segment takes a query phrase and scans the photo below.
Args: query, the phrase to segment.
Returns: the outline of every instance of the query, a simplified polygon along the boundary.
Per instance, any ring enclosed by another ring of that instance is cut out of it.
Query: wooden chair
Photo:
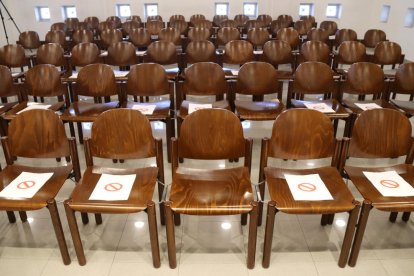
[[[270,26],[270,24],[272,21],[273,20],[271,16],[267,14],[260,14],[259,16],[258,14],[257,21],[263,22],[262,27],[265,27],[266,28]]]
[[[319,41],[323,42],[327,44],[329,43],[329,31],[326,30],[322,28],[313,28],[307,32],[307,40],[310,41]]]
[[[189,64],[192,64],[200,62],[217,62],[216,55],[216,49],[213,43],[209,41],[205,40],[207,41],[193,41],[191,42],[187,45],[185,54],[183,59],[183,68],[187,68]]]
[[[220,27],[221,28],[229,27],[232,28],[237,28],[237,24],[234,20],[228,19],[229,20],[225,20],[221,22]]]
[[[141,23],[137,21],[130,20],[123,23],[122,24],[122,31],[123,37],[127,37],[132,31],[133,29],[137,29],[141,27]]]
[[[76,45],[80,43],[93,43],[94,41],[94,36],[92,31],[90,30],[76,30],[75,32],[74,30],[72,37],[73,45]]]
[[[142,20],[141,20],[140,16],[136,15],[132,15],[128,17],[127,20],[127,21],[132,20],[130,21],[135,21],[141,24],[142,24]]]
[[[394,78],[395,72],[395,67],[400,64],[404,63],[404,56],[402,53],[401,47],[398,43],[394,42],[386,41],[382,41],[377,43],[374,50],[374,54],[371,60],[371,62],[375,63],[381,66],[381,68],[391,68],[391,70],[386,70],[386,78]]]
[[[156,15],[152,16],[147,16],[147,23],[151,21],[159,21],[163,22],[162,16],[160,15]]]
[[[219,29],[217,33],[217,37],[216,41],[217,47],[223,46],[229,42],[233,40],[239,40],[240,38],[240,33],[238,29],[234,27],[223,27]]]
[[[28,50],[33,50],[39,48],[40,44],[41,45],[38,33],[34,31],[28,31],[20,33],[19,38],[19,44],[23,46],[23,48],[24,48]]]
[[[167,74],[165,70],[161,65],[153,63],[145,63],[133,66],[127,76],[126,91],[126,96],[134,96],[134,98],[141,97],[139,98],[150,97],[149,101],[140,103],[127,101],[122,104],[123,107],[129,108],[133,108],[136,106],[156,105],[154,112],[152,114],[148,114],[147,117],[150,121],[163,121],[166,125],[166,137],[168,161],[171,161],[170,152],[171,154],[171,137],[175,137],[174,114],[173,116],[174,104],[174,83],[169,83]],[[168,95],[168,100],[157,100],[164,95]]]
[[[57,43],[67,51],[68,49],[68,45],[66,40],[66,36],[64,31],[56,30],[52,30],[54,31],[48,31],[45,36],[45,42],[48,43]]]
[[[0,186],[3,191],[6,187],[23,172],[36,173],[54,173],[51,177],[32,198],[18,198],[0,197],[0,205],[2,210],[7,210],[8,217],[10,222],[14,223],[16,219],[13,211],[19,211],[22,221],[26,221],[27,217],[25,211],[32,211],[41,209],[47,207],[50,213],[53,226],[64,265],[69,265],[71,261],[68,251],[55,199],[57,194],[65,182],[73,173],[77,182],[80,178],[80,171],[77,151],[75,141],[66,137],[65,130],[63,124],[57,115],[51,110],[30,110],[17,115],[15,119],[11,121],[7,137],[2,138],[2,144],[7,165],[0,173]],[[39,166],[28,166],[18,162],[20,158],[33,158],[35,164],[46,158],[56,158],[67,157],[67,163],[54,166],[45,167]],[[46,231],[45,235],[49,235]]]
[[[396,72],[394,81],[390,83],[390,92],[393,94],[391,102],[406,113],[410,117],[414,115],[414,105],[412,101],[414,98],[414,63],[405,63],[400,65]],[[410,95],[409,101],[395,100],[397,94],[404,95]]]
[[[180,214],[193,215],[228,215],[243,214],[242,224],[247,224],[246,214],[250,214],[247,262],[247,268],[252,269],[255,263],[256,240],[257,234],[257,203],[254,198],[250,178],[252,140],[244,138],[241,124],[238,118],[230,111],[222,109],[201,109],[187,116],[181,127],[180,137],[172,140],[172,178],[171,191],[168,199],[165,203],[166,225],[169,262],[171,268],[176,268],[176,252],[173,217]],[[244,158],[244,166],[221,169],[190,169],[179,165],[178,158],[185,158],[209,160]]]
[[[308,41],[302,44],[300,48],[300,54],[297,59],[297,65],[298,65],[304,62],[310,61],[314,61],[326,63],[330,68],[332,59],[331,58],[331,52],[329,46],[325,43],[321,41],[317,41],[313,40],[312,41]]]
[[[263,53],[261,61],[263,61],[272,64],[278,72],[278,77],[283,80],[288,80],[293,78],[293,74],[295,66],[295,57],[292,53],[292,49],[288,42],[280,40],[272,40],[267,42],[266,42],[263,48]],[[289,68],[279,68],[284,65]]]
[[[347,41],[357,41],[357,34],[354,30],[350,29],[338,29],[336,33],[335,34],[335,39],[334,44],[336,48],[340,46],[342,42]]]
[[[145,63],[157,63],[164,66],[175,66],[166,70],[169,78],[174,80],[178,75],[180,71],[180,67],[181,62],[177,53],[175,45],[173,43],[166,41],[157,41],[152,43],[148,46],[146,54],[143,58]]]
[[[180,31],[174,28],[170,27],[169,27],[161,30],[159,34],[159,40],[162,40],[174,43],[174,45],[175,45],[180,48],[180,50],[182,49],[181,44],[182,46],[181,39],[181,35]]]
[[[145,26],[148,31],[152,37],[153,38],[158,38],[158,36],[160,32],[164,27],[164,22],[157,20],[156,20],[147,21],[147,22]]]
[[[23,100],[20,92],[22,84],[18,84],[14,82],[10,69],[5,66],[0,65],[0,83],[3,85],[0,85],[0,94],[1,102],[0,115],[4,114],[10,110],[16,105]],[[1,116],[0,121],[0,136],[7,136],[7,122]],[[12,97],[14,98],[10,103],[8,97]]]
[[[243,40],[234,40],[229,42],[225,45],[224,52],[222,59],[222,63],[225,64],[231,64],[240,66],[241,65],[247,62],[253,61],[254,59],[253,46],[250,42]]]
[[[83,212],[117,214],[135,213],[143,211],[147,213],[153,264],[155,268],[160,267],[160,256],[155,208],[156,204],[152,201],[156,180],[164,181],[162,141],[153,137],[150,123],[147,118],[138,111],[125,109],[109,110],[98,116],[92,127],[91,137],[85,140],[85,149],[86,169],[81,179],[69,199],[65,201],[65,209],[79,265],[85,265],[86,261],[76,219],[75,212]],[[102,174],[135,175],[135,180],[127,200],[90,200],[89,198],[96,186]],[[114,169],[95,165],[93,161],[93,157],[108,159],[134,160],[152,157],[156,158],[157,167],[131,168]],[[97,225],[103,222],[97,219]]]
[[[108,22],[110,21],[115,22],[115,26],[116,28],[120,28],[122,27],[122,23],[121,19],[117,16],[110,16],[105,20]]]
[[[0,48],[0,65],[6,66],[12,70],[12,74],[13,78],[18,78],[23,77],[24,73],[24,67],[30,68],[31,64],[30,63],[30,59],[26,58],[24,49],[21,45],[15,44],[13,45],[6,45]]]
[[[102,61],[100,55],[100,51],[97,45],[93,43],[81,43],[76,45],[72,48],[70,62],[71,71],[76,71],[76,67],[83,67],[87,65],[97,63],[101,63]]]
[[[292,27],[293,25],[293,20],[292,16],[284,14],[280,15],[279,15],[277,19],[277,20],[286,22],[287,25],[288,23],[288,27]]]
[[[275,215],[278,211],[288,214],[322,214],[321,225],[332,224],[328,215],[337,213],[346,212],[350,214],[337,266],[343,267],[346,265],[354,234],[360,206],[360,202],[356,201],[344,182],[338,170],[338,166],[341,153],[341,140],[335,140],[333,127],[328,117],[318,111],[305,109],[292,109],[284,112],[278,117],[274,123],[271,137],[262,139],[259,181],[266,180],[269,190],[270,200],[267,205],[267,216],[263,255],[263,267],[268,268],[270,264]],[[295,200],[285,178],[285,174],[296,175],[318,174],[332,196],[332,200]],[[276,158],[286,160],[299,160],[331,158],[330,165],[316,168],[304,169],[287,169],[268,166],[268,158]],[[260,185],[262,196],[264,196],[264,185]]]
[[[256,50],[263,49],[264,44],[268,41],[270,40],[269,33],[267,29],[263,28],[251,28],[253,29],[249,29],[247,33],[247,40],[253,45]]]
[[[79,19],[77,18],[66,18],[64,23],[66,24],[67,30],[65,31],[69,32],[72,32],[77,30],[78,29]]]
[[[97,32],[99,36],[104,30],[109,29],[116,29],[116,23],[113,21],[103,21],[99,23]]]
[[[209,31],[210,37],[213,33],[213,23],[211,21],[207,20],[198,20],[194,22],[193,23],[193,27],[196,28],[201,28],[208,29]]]
[[[255,28],[261,28],[263,24],[262,22],[255,20],[247,20],[245,23],[243,28],[241,32],[242,34],[246,35],[249,30]]]
[[[36,64],[50,64],[59,67],[61,74],[68,75],[69,73],[69,61],[64,55],[64,50],[60,44],[54,43],[45,43],[47,44],[42,44],[38,49],[36,54],[35,63]]]
[[[138,58],[136,54],[136,49],[134,45],[130,42],[125,42],[117,42],[112,44],[108,49],[108,55],[104,59],[105,63],[114,66],[118,66],[122,70],[127,70],[129,67],[138,63]]]
[[[178,14],[170,16],[169,21],[170,25],[173,21],[184,21],[185,23],[185,19],[184,15],[181,15]]]
[[[243,28],[245,24],[249,19],[250,18],[246,15],[242,14],[237,14],[236,16],[235,14],[234,21],[236,22],[237,28]]]
[[[371,48],[375,48],[378,43],[382,41],[386,41],[386,35],[384,31],[377,29],[370,29],[365,32],[363,42],[366,47]]]
[[[362,204],[361,211],[349,261],[349,265],[352,267],[356,265],[357,260],[368,219],[370,211],[373,208],[387,212],[391,212],[389,221],[395,222],[397,216],[397,212],[404,212],[403,221],[408,221],[410,213],[408,212],[414,211],[414,196],[408,196],[401,197],[395,196],[383,196],[365,176],[363,172],[376,172],[395,171],[412,186],[414,179],[413,155],[412,130],[411,123],[405,115],[397,110],[385,109],[375,109],[362,112],[355,122],[353,130],[353,135],[348,144],[344,146],[346,155],[343,159],[345,163],[345,157],[365,158],[370,160],[374,160],[378,158],[390,158],[394,159],[401,156],[406,156],[404,164],[388,165],[381,167],[376,166],[372,167],[370,162],[364,163],[366,166],[354,166],[348,163],[344,168],[347,175],[352,182],[361,194],[364,199]]]
[[[235,109],[236,113],[241,120],[252,120],[256,121],[261,120],[274,120],[281,111],[283,110],[284,106],[281,102],[282,98],[282,85],[278,82],[277,72],[271,64],[263,62],[248,62],[241,66],[236,83],[235,91],[230,100]],[[237,100],[236,94],[251,95],[253,100]],[[268,94],[276,94],[276,98],[274,95],[272,100],[264,100],[264,96]]]
[[[344,76],[348,75],[347,74],[347,68],[351,65],[357,62],[363,62],[367,60],[366,52],[366,48],[364,44],[358,41],[343,41],[338,48],[337,52],[334,56],[333,65],[333,69]],[[348,67],[344,67],[344,65],[348,65]]]
[[[222,22],[229,19],[227,15],[214,15],[213,20],[212,22],[214,27],[220,27]]]
[[[311,15],[303,15],[305,16],[300,16],[300,20],[306,21],[310,22],[311,26],[311,27],[316,28],[317,26],[315,25],[317,25],[315,17]]]
[[[95,32],[98,28],[99,24],[99,18],[98,18],[95,16],[89,16],[84,19],[84,21],[90,28],[92,30]]]
[[[100,49],[105,50],[109,48],[112,44],[120,42],[123,40],[123,36],[122,32],[118,29],[106,29],[102,31],[100,35]]]
[[[190,28],[188,32],[188,40],[189,42],[194,41],[198,41],[207,40],[210,38],[211,34],[211,30],[206,28],[198,27],[193,27],[195,28]]]
[[[285,21],[277,20],[273,20],[270,25],[270,32],[273,38],[277,36],[277,32],[282,29],[287,28],[291,25]]]
[[[51,31],[63,31],[66,35],[67,29],[67,25],[63,22],[55,22],[57,23],[53,23],[50,28]]]
[[[180,35],[187,36],[188,30],[188,23],[186,21],[182,20],[173,20],[175,21],[170,21],[170,27],[171,27],[179,31],[180,33]]]
[[[151,36],[147,29],[141,28],[137,28],[139,29],[133,29],[129,34],[129,41],[130,41],[139,49],[146,49],[151,43]]]
[[[322,21],[319,27],[322,29],[326,30],[328,32],[329,36],[335,35],[338,29],[337,23],[334,21]]]
[[[194,26],[194,22],[195,23],[202,20],[206,20],[205,16],[201,14],[195,14],[191,15],[190,19],[190,23],[193,27]]]
[[[291,27],[287,28],[285,28],[278,31],[276,36],[278,40],[280,40],[288,42],[292,49],[293,50],[297,50],[300,43],[299,33],[293,28]]]
[[[304,40],[307,34],[312,28],[312,24],[310,21],[306,20],[299,20],[294,23],[294,28],[298,33],[301,39]]]

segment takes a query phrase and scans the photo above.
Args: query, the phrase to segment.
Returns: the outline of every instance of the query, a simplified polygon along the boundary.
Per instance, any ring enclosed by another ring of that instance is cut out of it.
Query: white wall
[[[21,30],[36,30],[42,39],[52,23],[62,21],[61,5],[76,5],[78,16],[81,20],[90,15],[95,15],[101,20],[115,14],[115,4],[122,3],[131,4],[131,13],[139,15],[143,18],[144,14],[144,3],[158,3],[160,15],[166,20],[173,14],[182,14],[188,19],[192,14],[199,13],[203,14],[208,18],[212,18],[214,14],[214,2],[229,2],[230,10],[230,17],[243,12],[243,0],[238,0],[112,0],[3,0]],[[265,13],[275,17],[281,14],[289,14],[298,19],[299,4],[313,2],[315,6],[315,16],[318,22],[326,20],[325,10],[328,3],[342,3],[342,17],[336,20],[340,28],[351,28],[357,31],[359,37],[362,38],[365,31],[370,28],[379,28],[385,31],[388,39],[400,43],[407,58],[414,61],[414,28],[407,28],[403,26],[407,8],[414,8],[414,0],[284,0],[257,0],[259,7],[259,13]],[[50,6],[52,20],[48,22],[36,22],[34,10],[34,6]],[[6,25],[9,35],[9,41],[14,42],[18,37],[18,33],[1,6],[6,21]],[[388,23],[379,23],[379,17],[383,3],[391,6],[391,11]],[[3,29],[0,25],[0,46],[6,43]],[[255,0],[247,0],[251,2]]]

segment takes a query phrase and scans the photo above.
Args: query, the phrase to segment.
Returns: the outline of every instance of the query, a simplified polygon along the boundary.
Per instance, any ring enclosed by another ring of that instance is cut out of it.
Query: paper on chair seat
[[[72,75],[68,78],[71,79],[77,79],[78,73],[79,72],[72,72]]]
[[[238,76],[239,71],[237,70],[231,70],[232,75],[237,76]]]
[[[139,56],[144,56],[146,53],[146,51],[136,51],[136,55]]]
[[[414,188],[407,182],[395,171],[387,171],[385,172],[363,172],[368,179],[380,193],[384,196],[404,197],[407,196],[414,196]]]
[[[149,115],[153,114],[154,111],[156,107],[156,105],[146,104],[134,104],[131,108],[139,111],[143,114],[145,115]]]
[[[315,110],[319,111],[323,113],[335,113],[335,111],[330,107],[327,104],[323,103],[304,103],[305,106],[309,109]]]
[[[331,194],[327,188],[318,174],[302,175],[293,175],[285,174],[285,178],[294,199],[297,200],[318,201],[321,200],[334,200]]]
[[[263,50],[254,50],[253,53],[258,55],[259,54],[263,54]]]
[[[125,71],[113,70],[114,72],[115,77],[123,77],[128,76],[126,75],[130,72],[129,71]]]
[[[50,105],[38,103],[28,103],[28,106],[22,110],[16,113],[19,114],[26,111],[36,109],[47,109],[52,106]]]
[[[383,108],[375,103],[355,103],[355,105],[359,107],[361,109],[365,111],[365,110],[369,110],[374,109]]]
[[[198,110],[203,109],[212,108],[212,104],[203,104],[189,103],[188,114],[190,114]]]
[[[89,198],[89,200],[128,200],[131,190],[135,180],[136,176],[135,174],[131,175],[120,175],[102,174],[99,180]]]
[[[37,173],[23,172],[0,192],[0,197],[15,198],[32,198],[53,175],[53,173]]]

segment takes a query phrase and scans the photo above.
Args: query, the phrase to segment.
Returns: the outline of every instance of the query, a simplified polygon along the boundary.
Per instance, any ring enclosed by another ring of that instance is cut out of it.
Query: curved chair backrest
[[[278,31],[277,34],[277,39],[280,40],[288,42],[290,46],[294,49],[298,46],[300,41],[299,37],[299,33],[293,28],[289,27],[290,28],[285,28]]]
[[[183,85],[183,93],[191,95],[223,95],[227,89],[227,85],[224,72],[221,66],[215,63],[209,62],[200,62],[192,65],[185,70],[185,79]]]
[[[128,75],[127,88],[127,94],[137,96],[157,96],[164,95],[169,93],[169,87],[168,78],[165,69],[161,65],[154,63],[142,63],[132,67]]]
[[[230,19],[226,20],[225,20],[221,22],[219,27],[222,28],[226,27],[237,28],[237,25],[235,21]]]
[[[234,27],[223,27],[219,29],[217,33],[217,45],[224,45],[229,42],[233,40],[239,40],[240,38],[240,33],[238,29]]]
[[[232,64],[243,64],[247,62],[252,61],[254,60],[253,47],[253,46],[250,42],[242,40],[234,40],[229,42],[225,45],[225,46],[223,58],[223,62],[225,63]]]
[[[84,20],[85,24],[86,22],[87,24],[90,28],[90,29],[94,30],[98,29],[99,24],[99,20],[98,18],[94,16],[89,16],[91,17],[86,17]]]
[[[353,64],[353,63],[365,61],[366,57],[366,48],[364,44],[358,41],[345,41],[340,44],[340,45],[338,49],[337,62],[341,64]]]
[[[344,92],[348,93],[359,94],[379,94],[383,92],[384,86],[384,72],[380,67],[375,64],[367,62],[359,62],[351,65],[350,69],[349,67],[347,78],[345,84]]]
[[[325,29],[328,33],[330,35],[335,35],[338,29],[337,23],[334,21],[322,21],[320,24],[320,28],[323,29]]]
[[[265,43],[263,49],[263,54],[265,61],[270,63],[275,66],[277,66],[280,64],[285,64],[292,63],[293,61],[292,49],[289,44],[288,42],[280,40],[272,40]]]
[[[210,61],[215,61],[216,57],[216,53],[215,52],[216,50],[214,44],[211,42],[206,40],[204,41],[193,41],[188,44],[186,48],[186,52],[185,59],[187,63],[205,62]]]
[[[414,63],[405,63],[400,65],[395,75],[395,80],[393,84],[393,92],[407,94],[413,94],[414,92]]]
[[[38,33],[34,31],[28,31],[20,33],[19,38],[19,43],[26,49],[36,49],[41,45]]]
[[[148,46],[146,55],[144,58],[146,62],[153,62],[158,63],[164,65],[173,64],[177,63],[177,57],[176,48],[174,44],[170,42],[164,41],[157,41],[152,43]]]
[[[195,14],[190,17],[190,22],[193,24],[198,21],[203,20],[205,20],[206,19],[204,15],[200,14]]]
[[[84,66],[90,64],[97,63],[101,62],[100,55],[100,51],[97,45],[93,43],[81,43],[76,45],[72,48],[71,55],[71,62],[72,66]]]
[[[357,34],[354,30],[350,29],[338,29],[335,35],[335,45],[338,46],[343,42],[346,41],[357,41]]]
[[[71,30],[74,31],[78,29],[79,19],[77,18],[66,18],[65,21],[66,27],[67,25],[67,30]]]
[[[259,46],[263,47],[264,44],[270,39],[269,36],[269,32],[264,28],[251,28],[253,29],[249,29],[247,35],[247,40],[255,46]]]
[[[182,34],[186,34],[188,31],[188,23],[186,21],[182,20],[175,20],[170,22],[170,27],[171,27],[179,31],[181,35]]]
[[[67,30],[67,27],[65,23],[63,22],[57,22],[52,24],[50,30],[53,31],[63,31],[65,34]]]
[[[226,15],[215,15],[213,18],[213,25],[216,27],[220,27],[220,26],[223,21],[228,20],[228,16]]]
[[[291,25],[288,22],[279,20],[273,20],[270,25],[270,30],[272,34],[273,35],[277,35],[277,32],[282,29],[287,28]]]
[[[293,20],[292,16],[284,14],[283,15],[279,15],[277,19],[277,20],[284,21],[288,23],[290,26],[293,22]]]
[[[306,20],[299,20],[294,23],[294,28],[299,34],[300,35],[306,35],[308,32],[312,27],[312,23],[310,21]]]
[[[328,45],[326,43],[319,41],[308,41],[303,44],[302,44],[300,52],[301,54],[301,58],[305,61],[318,61],[326,63],[330,63],[330,54],[331,52]]]
[[[141,28],[137,28],[139,29],[133,29],[129,34],[129,40],[137,47],[146,47],[151,44],[151,36],[147,29]]]
[[[11,44],[13,45],[6,45],[0,48],[0,64],[3,65],[10,67],[19,67],[28,66],[29,64],[28,60],[26,59],[25,54],[24,48],[20,45],[16,44]]]
[[[371,30],[367,30],[364,35],[364,42],[365,46],[371,48],[375,48],[375,47],[379,42],[387,40],[386,39],[386,35],[384,31],[377,29],[369,29]]]
[[[320,41],[326,43],[328,43],[329,39],[329,33],[327,30],[320,28],[314,28],[310,30],[309,30],[307,34],[307,40],[312,41]]]
[[[271,16],[266,14],[260,14],[259,16],[258,14],[257,20],[263,22],[263,26],[269,26],[272,21],[273,20]]]
[[[295,78],[293,84],[293,91],[291,91],[295,93],[310,94],[316,94],[333,93],[335,89],[334,73],[330,67],[326,63],[310,61],[311,62],[306,62],[299,65],[295,72]]]
[[[107,22],[112,21],[115,23],[116,28],[121,28],[122,24],[122,23],[121,19],[117,16],[111,16],[106,19]]]
[[[66,35],[64,31],[58,30],[54,30],[52,31],[48,31],[45,36],[45,41],[48,43],[57,43],[61,45],[63,47],[65,47],[66,43]]]
[[[147,23],[151,21],[159,21],[163,22],[163,20],[162,16],[158,15],[153,15],[155,16],[147,16]]]
[[[270,64],[265,62],[255,62],[257,61],[245,63],[239,70],[236,86],[237,93],[251,95],[261,95],[274,93],[278,92],[279,88],[279,83],[277,77],[277,72],[275,68]]]
[[[401,59],[402,52],[401,47],[398,43],[387,41],[381,41],[375,46],[374,55],[374,62],[378,64],[385,65],[391,65],[398,64],[402,62]]]
[[[127,20],[128,22],[129,20],[137,22],[141,24],[142,22],[141,18],[139,17],[141,16],[136,15],[132,15],[128,17]]]
[[[121,42],[123,37],[122,32],[118,29],[105,29],[105,30],[101,32],[100,37],[101,37],[101,41],[103,48],[107,48],[111,46],[113,44],[119,42]]]
[[[184,15],[181,15],[178,14],[170,16],[169,22],[172,23],[174,21],[185,21],[185,19]]]
[[[191,41],[195,41],[208,40],[210,37],[211,33],[210,29],[204,28],[194,27],[196,28],[190,28],[190,30],[188,32],[188,40]]]
[[[181,35],[180,31],[174,28],[170,27],[169,27],[161,30],[159,34],[159,39],[162,40],[174,43],[176,45],[181,45]]]
[[[39,64],[51,64],[57,66],[63,66],[67,65],[64,55],[64,50],[61,45],[60,45],[56,43],[48,43],[41,45],[38,49],[36,55],[36,63]]]
[[[130,20],[123,23],[122,24],[122,31],[125,36],[130,34],[134,28],[135,29],[136,29],[141,27],[141,23],[140,23],[136,21]]]
[[[234,21],[236,22],[237,27],[244,27],[245,23],[249,20],[249,17],[247,15],[241,14],[239,14],[234,17]]]
[[[147,21],[146,26],[146,28],[150,34],[151,35],[158,35],[160,31],[164,28],[164,23],[162,21],[156,20],[150,20],[152,21]]]
[[[75,44],[84,43],[92,43],[93,41],[93,32],[90,30],[77,30],[72,34],[73,41]]]
[[[18,92],[15,86],[15,84],[10,70],[7,66],[0,65],[0,84],[1,82],[0,89],[0,97],[18,96]]]
[[[116,95],[118,88],[116,84],[115,76],[113,71],[109,65],[101,64],[91,64],[81,68],[78,74],[76,83],[77,85],[75,90],[77,95],[80,95],[92,97],[102,97]]]
[[[62,83],[60,78],[61,76],[56,66],[49,64],[39,64],[28,70],[26,74],[26,79],[25,83],[28,89],[27,92],[28,94],[33,96],[48,97],[65,95],[66,93],[65,87]]]
[[[126,66],[133,65],[137,63],[138,63],[136,53],[136,49],[134,45],[130,42],[116,42],[111,45],[108,49],[108,55],[105,61],[105,63],[116,66]]]

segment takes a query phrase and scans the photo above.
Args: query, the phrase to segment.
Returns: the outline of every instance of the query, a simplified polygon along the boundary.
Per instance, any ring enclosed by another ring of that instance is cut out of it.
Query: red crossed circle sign
[[[28,189],[34,186],[35,184],[35,182],[33,181],[24,181],[20,183],[17,186],[18,189]]]
[[[381,179],[380,184],[387,188],[398,188],[399,186],[399,185],[396,181],[392,180],[388,180],[384,179],[386,180],[382,180]]]
[[[123,185],[119,183],[111,183],[106,185],[105,185],[104,189],[109,192],[115,192],[121,190],[123,187]]]
[[[305,192],[312,192],[316,190],[316,186],[314,184],[308,183],[300,183],[302,184],[298,184],[298,189]]]

